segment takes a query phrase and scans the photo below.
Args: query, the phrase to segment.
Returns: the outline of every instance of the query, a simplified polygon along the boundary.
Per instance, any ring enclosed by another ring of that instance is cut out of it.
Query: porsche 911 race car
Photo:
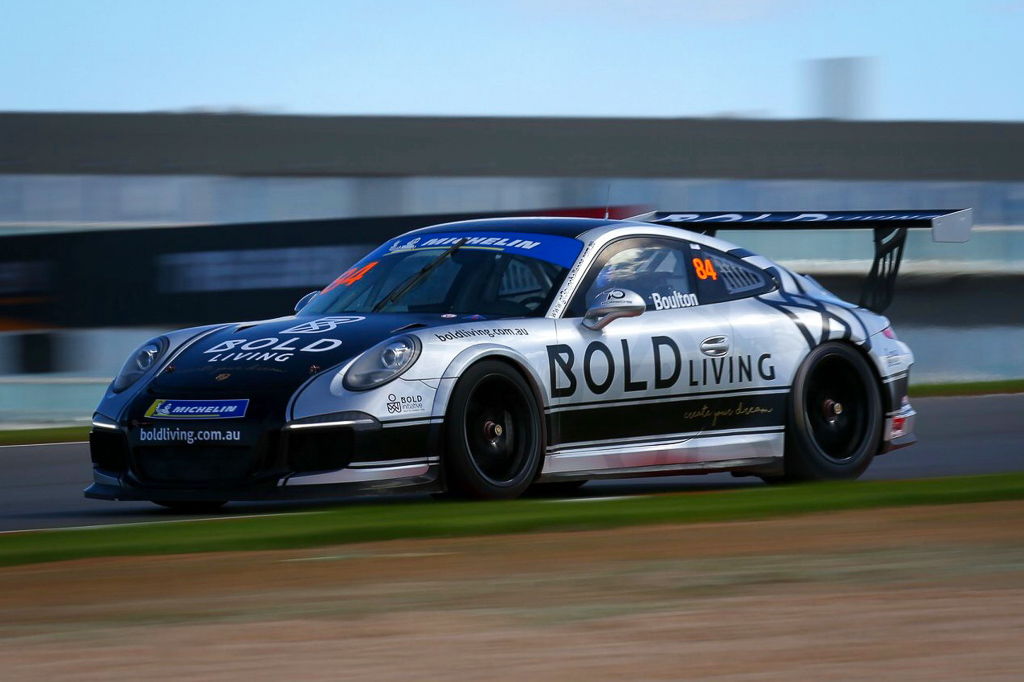
[[[95,482],[84,491],[89,498],[151,501],[177,508],[215,507],[224,501],[383,492],[442,491],[473,498],[514,498],[533,486],[571,486],[596,478],[726,472],[778,481],[855,478],[881,453],[913,443],[915,414],[906,393],[913,356],[880,313],[891,299],[908,227],[930,228],[936,241],[967,241],[972,212],[964,211],[777,213],[650,213],[627,220],[540,217],[475,220],[427,227],[390,239],[323,288],[300,299],[293,316],[185,329],[154,338],[131,354],[97,408],[90,437]],[[859,306],[840,300],[813,280],[714,236],[719,229],[816,229],[866,227],[874,231],[875,257]]]

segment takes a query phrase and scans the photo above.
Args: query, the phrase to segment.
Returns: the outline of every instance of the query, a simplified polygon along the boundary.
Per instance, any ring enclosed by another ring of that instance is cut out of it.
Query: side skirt
[[[757,427],[665,435],[656,439],[595,441],[568,447],[548,448],[539,482],[546,481],[634,476],[668,475],[725,471],[742,471],[748,473],[776,473],[782,470],[784,453],[784,427]]]

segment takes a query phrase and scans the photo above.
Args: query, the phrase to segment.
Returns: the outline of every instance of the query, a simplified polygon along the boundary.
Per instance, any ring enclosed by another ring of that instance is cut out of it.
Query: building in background
[[[837,120],[665,119],[530,119],[264,116],[191,114],[157,115],[0,114],[0,235],[0,362],[0,420],[81,416],[130,348],[165,328],[217,320],[269,317],[287,313],[298,296],[327,282],[363,252],[424,214],[522,213],[584,206],[629,205],[692,210],[748,210],[972,207],[979,228],[967,246],[931,244],[925,234],[912,234],[892,318],[920,356],[915,378],[934,381],[1024,376],[1024,334],[1015,302],[1024,288],[1024,169],[1015,150],[1024,147],[1023,124],[870,122]],[[870,235],[837,233],[795,239],[764,233],[734,236],[747,247],[819,276],[839,290],[866,269],[871,255]],[[820,66],[823,74],[840,74],[816,104],[833,118],[864,116],[866,66],[856,58]],[[967,337],[982,350],[970,357],[948,352]]]
[[[873,60],[865,57],[839,57],[810,60],[809,65],[809,78],[811,106],[810,117],[815,118],[841,120],[863,120],[871,118],[874,84],[872,80]]]

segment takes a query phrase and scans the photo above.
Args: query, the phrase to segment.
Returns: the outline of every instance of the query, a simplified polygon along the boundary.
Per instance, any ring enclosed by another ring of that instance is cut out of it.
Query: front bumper
[[[308,499],[390,492],[412,492],[440,490],[439,460],[430,452],[441,425],[426,419],[413,423],[382,423],[366,414],[346,413],[343,419],[298,421],[279,428],[242,430],[244,443],[202,442],[157,444],[139,435],[147,425],[94,428],[90,436],[94,481],[83,493],[89,498],[115,500],[199,501],[228,500]],[[192,425],[165,427],[178,437]],[[217,432],[208,428],[203,433]]]

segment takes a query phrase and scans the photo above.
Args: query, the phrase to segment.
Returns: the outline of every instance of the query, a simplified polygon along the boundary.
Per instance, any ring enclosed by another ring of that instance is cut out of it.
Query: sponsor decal
[[[140,427],[138,434],[141,442],[174,443],[181,443],[191,445],[198,442],[241,442],[241,431],[225,429],[209,430],[199,430],[175,427],[160,426],[156,427]]]
[[[380,262],[378,261],[372,261],[362,265],[357,265],[347,270],[324,289],[320,293],[327,293],[339,286],[349,286],[362,278]]]
[[[710,258],[703,258],[695,257],[691,260],[695,273],[700,280],[705,280],[709,279],[716,280],[718,279],[718,275]]]
[[[770,394],[726,395],[714,397],[704,395],[674,396],[672,400],[643,401],[628,405],[619,404],[579,409],[568,409],[556,412],[551,415],[557,445],[583,441],[591,442],[604,440],[624,444],[635,438],[644,439],[663,434],[676,434],[689,432],[712,436],[718,431],[737,428],[750,429],[762,428],[781,435],[788,397],[782,389]]]
[[[393,393],[387,395],[386,407],[389,414],[399,414],[421,412],[425,410],[426,406],[421,395],[414,395],[400,396]]]
[[[752,405],[740,400],[735,405],[717,406],[711,407],[706,403],[695,409],[687,410],[683,416],[688,420],[693,419],[710,420],[710,427],[718,427],[719,420],[732,417],[741,417],[746,418],[764,415],[769,415],[774,412],[774,408],[770,406]]]
[[[463,248],[475,246],[492,247],[499,249],[512,249],[531,250],[541,245],[541,241],[522,239],[514,239],[506,237],[467,237]],[[414,238],[404,243],[400,239],[389,247],[389,251],[394,251],[421,248],[448,248],[464,238],[459,236],[440,236],[429,238]]]
[[[279,362],[286,362],[297,353],[316,353],[334,350],[342,345],[342,340],[331,338],[322,338],[303,345],[301,337],[280,338],[276,337],[267,337],[253,340],[233,339],[223,341],[203,351],[204,354],[213,354],[207,359],[207,363],[232,361]]]
[[[629,344],[625,338],[610,346],[602,341],[592,341],[586,348],[579,367],[576,363],[576,354],[570,345],[558,344],[547,346],[551,398],[570,397],[576,393],[582,380],[592,394],[600,395],[608,391],[618,381],[625,392],[646,391],[650,385],[655,389],[669,389],[684,381],[688,387],[729,385],[751,383],[756,380],[771,381],[777,378],[771,354],[765,353],[755,357],[749,354],[683,360],[683,355],[677,343],[668,336],[655,336],[650,339],[653,361],[653,375],[645,376],[633,366]]]
[[[907,434],[907,425],[906,427],[907,419],[904,417],[893,417],[890,433],[890,439],[901,437]]]
[[[556,297],[552,311],[555,316],[560,316],[569,303],[570,295],[574,290],[578,278],[582,277],[583,265],[589,261],[589,255],[594,249],[594,242],[590,242],[585,247],[576,260],[565,279]]]
[[[340,325],[360,322],[366,318],[362,316],[328,316],[304,322],[298,325],[282,330],[282,334],[316,334],[334,330]]]
[[[460,250],[487,250],[525,255],[560,265],[567,268],[573,265],[582,247],[578,240],[564,236],[535,233],[497,232],[482,232],[475,231],[468,233],[438,233],[408,238],[400,237],[387,243],[368,257],[373,259],[390,254],[422,249],[445,249],[464,239],[466,240]]]
[[[652,293],[651,297],[655,310],[677,309],[697,306],[699,303],[697,295],[693,293],[681,293],[677,291],[673,291],[670,295],[663,295],[656,293]]]
[[[529,336],[529,331],[524,328],[474,328],[472,329],[457,329],[453,331],[441,334],[434,334],[439,341],[449,341],[463,339],[482,337],[494,338],[498,337],[519,336]]]
[[[883,212],[865,213],[848,212],[838,213],[811,213],[778,212],[774,213],[723,213],[719,214],[709,213],[676,213],[660,216],[651,221],[656,223],[703,222],[721,222],[725,223],[738,222],[810,222],[831,221],[854,222],[889,220],[925,220],[940,217],[940,213],[894,213],[888,214]]]
[[[144,416],[148,418],[163,419],[224,419],[245,417],[249,399],[192,400],[174,399],[156,399],[146,411]]]

